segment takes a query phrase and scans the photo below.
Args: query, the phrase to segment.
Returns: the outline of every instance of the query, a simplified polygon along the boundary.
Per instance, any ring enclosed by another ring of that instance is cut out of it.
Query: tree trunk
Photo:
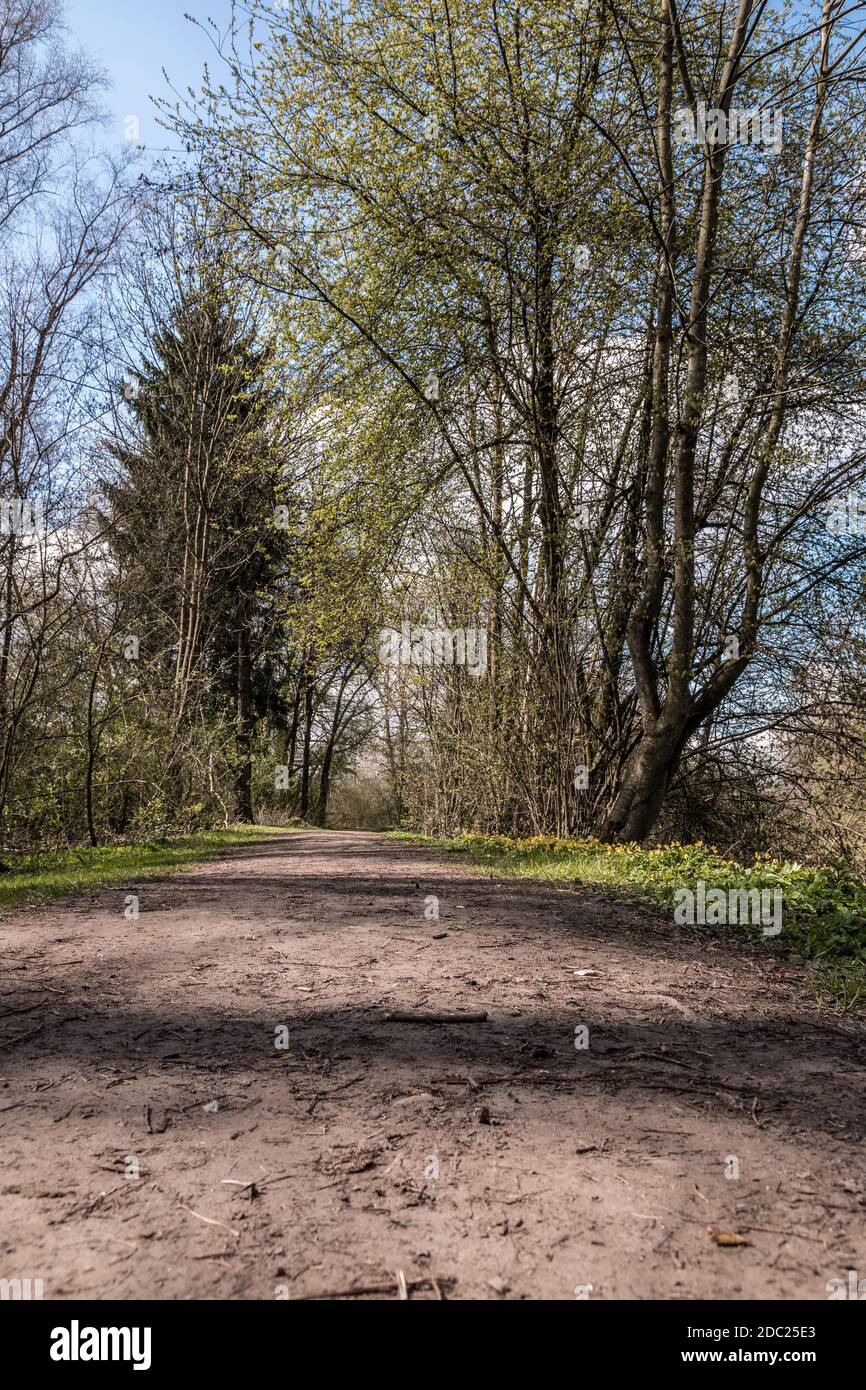
[[[305,691],[305,720],[303,746],[300,815],[302,819],[306,819],[309,811],[310,793],[310,760],[313,706],[313,686],[308,682]]]
[[[251,651],[249,622],[244,618],[240,623],[237,640],[236,697],[236,748],[237,754],[236,811],[238,822],[253,823],[252,786],[252,745],[253,729]]]
[[[330,777],[334,751],[340,730],[340,720],[343,704],[343,698],[352,670],[342,678],[337,694],[332,722],[322,762],[316,817],[316,825],[325,826],[330,785]]]
[[[662,703],[659,696],[659,673],[650,649],[661,609],[664,585],[662,517],[669,440],[667,374],[670,351],[671,261],[676,242],[676,218],[671,159],[671,95],[676,35],[672,0],[664,0],[662,11],[663,41],[659,82],[658,140],[662,181],[662,247],[653,380],[653,421],[651,456],[646,502],[646,551],[648,584],[629,628],[629,645],[644,732],[600,835],[602,839],[623,842],[644,840],[656,823],[689,734],[721,700],[721,682],[706,710],[709,691],[696,702],[691,693],[694,657],[695,592],[695,462],[703,413],[708,357],[707,317],[719,221],[719,211],[726,147],[706,148],[688,323],[685,335],[687,350],[685,391],[674,451],[674,525],[672,642],[667,662],[667,689]],[[727,113],[731,104],[753,0],[741,0],[714,105]],[[680,74],[690,105],[695,101],[683,56],[678,50]]]
[[[98,740],[94,727],[94,705],[96,690],[106,645],[104,641],[101,645],[89,687],[87,711],[87,753],[86,776],[86,814],[88,834],[91,846],[95,848],[99,845],[95,827],[93,787],[95,766],[98,747]]]
[[[659,816],[670,784],[679,764],[686,738],[686,725],[671,724],[662,717],[654,728],[643,738],[599,837],[604,841],[626,843],[644,840],[652,830]]]

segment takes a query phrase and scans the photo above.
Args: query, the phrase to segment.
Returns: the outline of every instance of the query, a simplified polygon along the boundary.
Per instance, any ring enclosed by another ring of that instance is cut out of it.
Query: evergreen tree
[[[182,752],[201,713],[227,715],[233,705],[236,816],[243,821],[252,821],[252,748],[256,719],[262,712],[268,681],[259,677],[267,662],[266,641],[279,617],[277,585],[286,568],[285,534],[272,524],[280,486],[281,463],[274,391],[266,384],[267,352],[221,296],[218,281],[206,278],[196,291],[188,293],[166,323],[152,335],[152,353],[124,390],[138,427],[133,443],[113,441],[109,447],[120,468],[117,478],[103,486],[110,503],[111,541],[138,624],[142,669],[158,673],[160,687],[171,691],[165,715],[169,741],[168,764],[181,783]]]

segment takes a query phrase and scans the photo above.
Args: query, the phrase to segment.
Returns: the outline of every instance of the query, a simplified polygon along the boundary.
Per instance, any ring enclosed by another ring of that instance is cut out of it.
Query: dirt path
[[[863,1083],[866,1072],[866,1026],[816,1015],[802,973],[749,952],[695,942],[638,911],[586,894],[480,877],[421,852],[365,833],[297,833],[173,877],[5,916],[0,926],[0,1277],[42,1279],[45,1297],[274,1298],[388,1282],[400,1268],[409,1281],[434,1277],[455,1298],[648,1298],[827,1298],[827,1280],[866,1270]],[[489,1010],[485,1023],[444,1025],[387,1023],[392,1009]],[[742,1233],[752,1245],[720,1249],[707,1227]],[[124,920],[124,894],[139,893],[139,921]],[[439,921],[424,916],[430,896],[438,897]],[[574,1046],[579,1027],[589,1028],[589,1049]]]

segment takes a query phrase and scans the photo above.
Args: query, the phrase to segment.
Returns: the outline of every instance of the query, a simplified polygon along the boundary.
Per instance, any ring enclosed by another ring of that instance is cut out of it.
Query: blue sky
[[[213,54],[206,37],[182,16],[186,12],[203,21],[210,15],[224,29],[229,12],[229,0],[65,0],[65,20],[72,44],[85,48],[106,69],[114,85],[104,101],[114,117],[110,134],[119,141],[124,138],[127,117],[138,117],[141,143],[152,150],[169,148],[170,135],[157,125],[149,93],[170,95],[161,71],[164,66],[174,86],[183,92],[187,85],[198,86],[203,63]]]

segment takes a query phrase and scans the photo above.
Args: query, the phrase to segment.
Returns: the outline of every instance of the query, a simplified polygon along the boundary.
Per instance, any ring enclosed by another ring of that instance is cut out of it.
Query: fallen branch
[[[431,1078],[429,1085],[466,1085],[475,1090],[482,1086],[499,1085],[532,1086],[566,1084],[580,1084],[583,1088],[586,1084],[585,1079],[574,1075],[561,1073],[542,1075],[535,1075],[531,1073],[522,1074],[480,1076],[475,1078],[470,1076],[452,1075]],[[589,1080],[598,1081],[600,1077],[591,1077]]]
[[[420,1013],[404,1011],[389,1012],[385,1017],[385,1021],[399,1023],[443,1024],[481,1022],[488,1021],[488,1011],[454,1013],[439,1012],[427,1013]]]

